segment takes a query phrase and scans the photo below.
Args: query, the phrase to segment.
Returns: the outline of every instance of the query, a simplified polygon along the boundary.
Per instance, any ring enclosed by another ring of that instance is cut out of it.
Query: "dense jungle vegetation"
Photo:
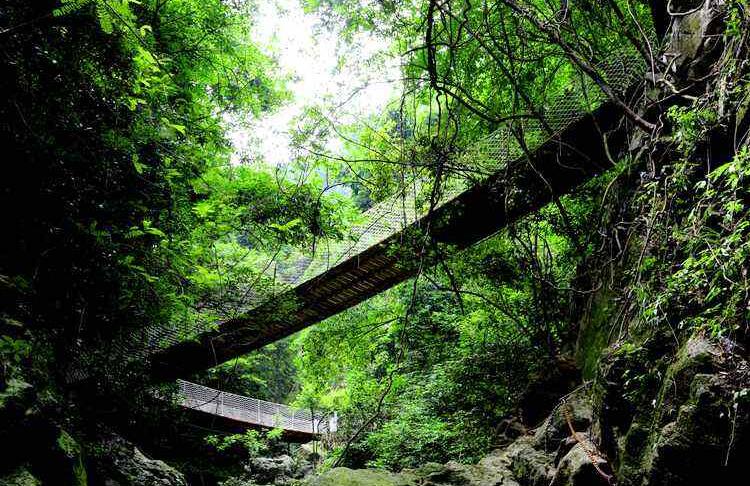
[[[417,474],[417,484],[613,484],[652,485],[704,484],[706,477],[731,477],[750,446],[750,373],[747,352],[750,311],[750,196],[748,14],[747,0],[407,0],[293,0],[6,0],[0,7],[0,145],[5,168],[0,184],[0,204],[4,214],[0,244],[0,385],[0,484],[221,484],[232,486],[309,481],[309,470],[292,479],[261,479],[247,461],[307,451],[289,444],[281,430],[197,430],[179,406],[174,384],[152,379],[149,357],[135,351],[153,345],[153,330],[168,330],[182,343],[197,343],[200,332],[244,316],[251,303],[278,297],[280,275],[357,240],[365,211],[396,197],[431,216],[454,191],[499,179],[510,188],[532,170],[537,182],[502,194],[507,207],[535,208],[467,248],[438,242],[430,219],[405,232],[395,253],[412,277],[297,333],[184,378],[213,388],[340,417],[338,432],[316,441],[311,459],[327,485],[412,484],[390,476],[363,479],[335,476],[342,466]],[[346,78],[352,65],[370,75],[364,86],[346,79],[335,94],[300,103],[299,72],[315,67],[312,59],[292,74],[280,64],[286,47],[259,41],[268,4],[282,12],[292,4],[316,23],[313,37],[336,34],[335,65]],[[263,122],[291,105],[300,109],[288,126],[289,159],[277,165],[261,151],[241,152],[237,138],[264,137]],[[576,191],[556,192],[537,166],[564,162],[564,153],[605,147]],[[555,426],[554,447],[535,444],[514,456],[506,451],[493,470],[459,478],[418,469],[428,463],[476,463],[493,451],[518,449]],[[573,123],[603,103],[618,114],[615,121],[566,141],[556,116]],[[366,84],[389,84],[381,109],[342,115]],[[491,164],[488,152],[517,145],[519,165]],[[282,301],[273,322],[292,318],[298,304]],[[542,161],[533,151],[550,138],[561,145]],[[479,204],[466,209],[484,220],[505,218]],[[637,80],[620,74],[638,65]],[[578,462],[566,458],[580,447]]]

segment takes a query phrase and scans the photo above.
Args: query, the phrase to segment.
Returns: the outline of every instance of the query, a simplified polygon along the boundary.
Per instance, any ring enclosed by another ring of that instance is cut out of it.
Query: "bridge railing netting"
[[[310,410],[293,408],[286,405],[266,401],[221,391],[204,386],[178,379],[180,405],[186,408],[204,412],[249,424],[311,434],[321,434],[336,431],[331,429],[327,414],[313,414]]]

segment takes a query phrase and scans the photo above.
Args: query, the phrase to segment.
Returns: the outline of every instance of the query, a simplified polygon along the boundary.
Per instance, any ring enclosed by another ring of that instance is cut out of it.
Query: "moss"
[[[62,452],[72,461],[72,468],[73,482],[74,486],[88,486],[88,479],[86,470],[84,465],[83,452],[81,447],[77,441],[68,433],[64,430],[61,430],[57,440],[57,445]]]
[[[384,470],[366,469],[355,470],[343,467],[332,469],[321,475],[316,477],[308,483],[312,486],[408,486],[413,484],[410,477],[389,472]]]
[[[672,420],[677,411],[678,404],[686,400],[690,392],[690,386],[695,375],[711,370],[713,362],[720,353],[710,341],[699,335],[694,335],[680,348],[673,363],[668,367],[656,405],[657,414],[656,419],[661,423]]]
[[[578,339],[576,357],[581,368],[584,381],[593,378],[596,373],[599,359],[604,348],[608,345],[610,329],[610,322],[614,306],[614,296],[611,291],[602,290],[595,295],[591,304],[591,310],[581,327]]]
[[[20,467],[10,474],[0,478],[0,484],[7,486],[39,486],[43,483],[35,477],[24,467]]]
[[[641,466],[642,455],[647,448],[650,437],[650,432],[648,424],[642,424],[638,422],[633,422],[630,427],[626,435],[622,439],[619,444],[619,452],[618,457],[620,465],[618,473],[618,476],[622,478],[630,478],[639,477]]]

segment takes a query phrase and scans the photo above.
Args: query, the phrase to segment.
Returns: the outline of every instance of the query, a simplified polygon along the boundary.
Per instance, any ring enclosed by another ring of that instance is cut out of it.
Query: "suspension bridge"
[[[537,107],[534,117],[509,121],[447,162],[454,176],[443,181],[439,195],[427,194],[416,184],[366,211],[347,239],[319,244],[315,256],[289,252],[260,266],[253,288],[238,289],[232,297],[242,310],[224,318],[216,316],[207,323],[175,323],[171,326],[147,326],[115,342],[107,354],[150,364],[150,379],[159,383],[186,377],[258,349],[349,308],[417,274],[419,264],[435,264],[442,254],[467,248],[537,210],[612,167],[611,155],[626,145],[622,113],[589,78],[583,77],[569,87],[568,93],[546,106]],[[280,427],[312,436],[319,433],[313,416],[303,416],[286,408],[180,381],[184,408],[249,425],[268,426],[280,417]],[[596,66],[601,78],[623,99],[642,78],[646,65],[639,56],[629,53],[614,55]]]
[[[314,257],[304,256],[275,259],[264,268],[265,291],[255,293],[245,291],[244,312],[221,321],[209,329],[189,332],[193,339],[185,340],[186,327],[144,329],[135,339],[139,352],[146,351],[153,378],[160,382],[187,376],[255,350],[347,309],[415,275],[418,270],[418,260],[435,263],[441,248],[448,252],[464,249],[533,212],[611,167],[609,151],[616,152],[624,143],[621,111],[605,97],[593,82],[584,79],[569,94],[542,110],[539,117],[508,122],[452,159],[448,164],[465,175],[444,180],[439,200],[427,203],[418,186],[377,204],[363,215],[363,222],[353,229],[348,240],[334,242],[320,249]],[[612,58],[599,65],[600,76],[622,97],[642,77],[645,66],[642,59],[631,54]]]
[[[177,397],[179,406],[192,414],[197,423],[202,420],[213,428],[226,431],[241,430],[248,428],[273,429],[282,429],[286,441],[300,441],[305,442],[324,435],[336,434],[338,426],[338,418],[336,414],[317,412],[307,409],[292,408],[286,405],[266,401],[226,392],[178,379],[178,390]]]

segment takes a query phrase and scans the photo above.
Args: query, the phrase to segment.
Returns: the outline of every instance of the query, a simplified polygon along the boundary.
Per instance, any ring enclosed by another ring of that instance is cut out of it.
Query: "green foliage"
[[[88,475],[85,468],[82,449],[80,445],[69,433],[62,429],[57,439],[57,444],[61,451],[73,462],[72,473],[74,483],[74,486],[88,486]]]
[[[432,393],[422,394],[417,390],[410,389],[398,399],[397,413],[366,437],[366,443],[373,456],[369,466],[397,469],[416,467],[429,462],[444,462],[449,459],[461,462],[470,462],[478,460],[492,445],[492,437],[482,422],[475,419],[469,411],[449,414],[442,413],[435,405]],[[431,387],[439,384],[429,383]]]
[[[686,155],[690,155],[691,151],[695,149],[699,141],[702,141],[706,133],[716,122],[716,115],[715,111],[709,108],[704,108],[673,106],[668,110],[667,117],[675,125],[674,136],[682,153]]]
[[[19,468],[7,475],[0,478],[3,484],[9,486],[41,486],[41,481],[39,480],[30,473],[26,467],[19,467]]]
[[[278,403],[289,403],[297,391],[299,386],[294,361],[294,355],[287,339],[264,347],[260,350],[238,358],[210,370],[206,373],[205,382],[210,385],[215,384],[216,387],[226,391]]]
[[[63,430],[61,430],[59,437],[58,435],[57,443],[59,447],[64,453],[70,457],[73,457],[80,453],[80,447],[73,437],[70,434]]]
[[[374,416],[376,426],[351,446],[345,464],[356,466],[371,465],[398,469],[432,461],[460,460],[468,463],[479,459],[498,440],[492,427],[517,410],[520,398],[532,375],[544,369],[549,359],[556,356],[569,331],[566,312],[571,294],[559,289],[569,287],[576,271],[577,254],[570,235],[557,210],[548,209],[539,216],[462,253],[434,271],[428,271],[419,281],[405,283],[313,328],[305,330],[294,340],[302,389],[295,403],[337,411],[341,416],[341,435],[346,437]],[[582,230],[593,207],[586,197],[564,201],[572,223]]]
[[[123,338],[126,330],[148,325],[194,323],[224,317],[242,296],[246,285],[257,282],[263,292],[258,262],[271,257],[281,245],[312,245],[316,238],[342,236],[338,228],[350,218],[351,208],[342,197],[323,197],[320,178],[281,183],[261,161],[251,166],[232,166],[223,115],[250,120],[276,107],[288,96],[272,60],[251,41],[252,8],[214,0],[131,1],[110,0],[84,1],[64,1],[49,20],[5,33],[4,66],[8,69],[0,111],[7,122],[2,134],[9,162],[19,169],[5,180],[1,203],[19,208],[7,222],[0,269],[11,281],[29,283],[8,307],[10,317],[28,322],[33,332],[51,333],[66,343],[55,347],[62,372],[81,346],[103,349],[97,342]],[[29,18],[48,18],[42,6],[20,1],[7,5],[7,21],[19,24]],[[110,353],[104,352],[96,361],[105,365]]]
[[[220,452],[224,452],[230,450],[239,451],[247,457],[255,457],[268,449],[268,444],[262,434],[256,430],[248,430],[243,434],[236,434],[225,436],[210,435],[205,438],[206,443]]]
[[[280,440],[283,434],[284,430],[280,428],[276,428],[269,430],[266,435],[266,438],[271,442],[276,442]]]
[[[748,6],[747,0],[732,0],[729,4],[729,6],[726,17],[725,35],[729,37],[739,37],[743,32],[743,24]]]
[[[717,337],[731,333],[743,326],[748,316],[747,297],[750,287],[746,278],[746,264],[750,255],[748,232],[750,228],[750,216],[747,205],[749,196],[747,180],[750,175],[750,152],[744,146],[733,160],[716,168],[693,186],[698,196],[696,208],[688,214],[685,225],[693,231],[675,234],[679,247],[683,249],[685,257],[675,272],[667,278],[665,291],[657,297],[647,311],[648,317],[659,319],[662,315],[661,302],[670,302],[672,308],[678,308],[682,316],[677,329],[701,327]],[[699,313],[690,311],[699,308]]]
[[[32,386],[23,372],[22,366],[27,363],[31,356],[32,348],[30,344],[27,340],[15,338],[7,335],[0,336],[0,368],[2,372],[0,376],[2,388],[0,386],[0,411],[9,402],[21,396],[25,391],[29,390]]]
[[[31,346],[27,340],[21,339],[17,339],[7,335],[0,336],[0,358],[3,363],[19,365],[22,361],[30,356],[31,350]]]
[[[94,2],[94,0],[60,0],[60,7],[56,8],[52,13],[56,16],[62,16],[67,15],[79,10],[88,5]]]
[[[102,31],[108,34],[112,34],[116,28],[125,30],[132,28],[134,17],[129,4],[141,4],[136,0],[61,0],[61,5],[53,11],[53,16],[58,17],[69,15],[92,5],[98,19]]]

